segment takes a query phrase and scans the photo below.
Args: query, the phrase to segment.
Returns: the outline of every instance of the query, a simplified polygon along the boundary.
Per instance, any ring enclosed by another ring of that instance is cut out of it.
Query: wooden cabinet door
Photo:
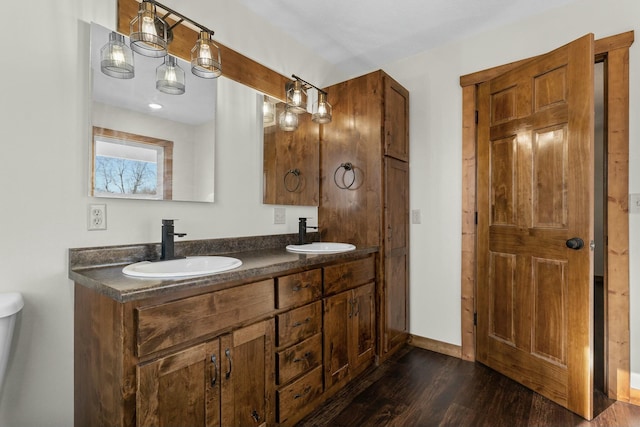
[[[272,318],[243,328],[221,337],[220,347],[221,363],[220,369],[222,388],[222,425],[226,427],[238,426],[246,427],[273,424],[274,420],[272,402],[274,397],[275,375],[273,362],[273,348],[274,322]]]
[[[330,388],[348,376],[349,372],[349,331],[347,325],[349,325],[352,306],[351,291],[346,291],[328,298],[324,299],[324,349],[325,383],[326,390]]]
[[[408,308],[408,281],[409,215],[409,172],[407,163],[388,157],[385,160],[385,219],[384,264],[382,295],[381,319],[382,329],[382,353],[386,353],[407,341],[409,329]]]
[[[350,359],[354,370],[363,364],[369,361],[374,357],[375,347],[375,286],[373,282],[359,287],[350,292],[352,293],[352,313],[350,325],[350,342],[349,346],[351,354]]]
[[[137,368],[136,425],[141,426],[175,427],[180,426],[220,426],[220,411],[219,352],[219,340],[213,340],[139,366]]]
[[[385,89],[384,95],[385,109],[384,136],[384,141],[385,155],[393,157],[406,162],[409,158],[409,92],[389,76],[384,75]]]

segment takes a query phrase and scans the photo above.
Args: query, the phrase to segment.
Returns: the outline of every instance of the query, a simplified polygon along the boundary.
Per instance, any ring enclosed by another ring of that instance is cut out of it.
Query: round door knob
[[[569,249],[578,250],[583,248],[584,246],[584,242],[581,238],[575,237],[570,239],[566,240],[566,245]]]

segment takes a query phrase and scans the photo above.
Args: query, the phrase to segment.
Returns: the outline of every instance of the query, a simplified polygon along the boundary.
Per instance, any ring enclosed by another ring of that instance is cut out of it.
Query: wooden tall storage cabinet
[[[326,88],[333,110],[333,122],[322,126],[320,147],[321,167],[319,226],[323,240],[349,242],[358,245],[375,245],[380,247],[378,269],[379,284],[375,294],[378,313],[378,355],[385,359],[408,340],[409,327],[408,295],[409,215],[409,92],[383,71],[379,70]]]

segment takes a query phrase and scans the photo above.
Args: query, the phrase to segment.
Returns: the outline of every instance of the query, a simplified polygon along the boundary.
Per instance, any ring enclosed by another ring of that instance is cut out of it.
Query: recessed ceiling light
[[[149,103],[148,105],[150,108],[155,110],[163,108],[163,106],[159,104],[155,103]]]

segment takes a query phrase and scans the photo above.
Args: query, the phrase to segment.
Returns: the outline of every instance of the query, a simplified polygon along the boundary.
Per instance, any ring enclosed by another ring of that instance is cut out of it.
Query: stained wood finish
[[[375,317],[374,284],[370,283],[354,289],[346,291],[324,299],[324,382],[327,389],[340,386],[354,377],[373,361],[375,349]]]
[[[317,206],[319,202],[319,150],[320,126],[312,121],[310,114],[298,114],[299,126],[295,131],[283,131],[277,124],[277,119],[284,110],[284,103],[277,103],[276,108],[276,123],[264,127],[264,154],[263,168],[264,180],[263,203],[268,204]],[[299,176],[288,172],[298,170]]]
[[[160,358],[152,362],[137,366],[136,426],[164,426],[168,427],[181,425],[198,426],[219,426],[221,422],[220,413],[220,377],[219,366],[220,356],[218,340],[213,340],[166,357]]]
[[[296,426],[338,426],[427,426],[556,427],[560,426],[629,427],[640,425],[640,407],[610,400],[597,392],[594,397],[596,418],[589,422],[540,395],[480,364],[467,362],[460,359],[416,348],[406,347],[393,357],[387,360],[379,367],[354,381],[300,422]]]
[[[573,237],[580,237],[587,243],[593,240],[593,114],[593,35],[589,35],[479,86],[478,95],[478,186],[489,190],[478,195],[478,360],[531,388],[588,419],[592,418],[592,398],[593,256],[586,243],[583,250],[569,250],[564,242]]]
[[[317,269],[280,277],[276,279],[277,285],[277,308],[281,309],[301,305],[316,300],[322,296],[322,273],[321,269]]]
[[[288,382],[322,363],[322,334],[317,334],[298,344],[276,353],[276,375],[278,386]]]
[[[628,401],[630,387],[629,376],[629,282],[628,278],[629,258],[627,197],[628,191],[629,99],[629,48],[634,40],[634,31],[595,40],[595,61],[605,61],[607,94],[607,181],[608,217],[606,226],[607,232],[607,269],[605,283],[607,290],[607,310],[606,356],[608,397]],[[521,65],[534,58],[532,58],[460,77],[460,82],[463,87],[463,142],[462,257],[461,285],[462,307],[462,357],[466,360],[475,360],[475,329],[473,319],[475,308],[475,262],[476,258],[475,237],[476,187],[475,165],[476,133],[476,85]]]
[[[223,45],[216,41],[221,53],[222,75],[280,100],[286,100],[285,85],[292,80],[266,67]],[[198,33],[185,25],[179,25],[173,29],[174,39],[169,46],[169,53],[190,62],[190,51],[198,38]],[[137,14],[140,3],[136,0],[118,0],[118,18],[117,31],[128,36],[130,31],[130,22]],[[171,26],[175,21],[168,17],[167,21]],[[190,17],[198,22],[198,17]],[[205,22],[199,23],[203,25],[209,25]],[[178,8],[176,12],[182,12]]]
[[[375,280],[375,260],[372,256],[367,258],[326,267],[324,270],[324,296],[329,295],[346,290],[365,283]]]
[[[263,316],[274,310],[275,302],[273,279],[259,282],[196,296],[153,306],[144,306],[137,308],[138,328],[138,355],[144,355],[201,337],[207,336],[227,327]]]
[[[279,411],[278,416],[278,422],[288,425],[287,421],[291,418],[296,416],[298,412],[307,404],[320,396],[323,390],[322,373],[322,367],[319,366],[310,372],[282,389],[278,390],[277,395]]]
[[[274,333],[274,320],[270,319],[235,331],[220,338],[221,374],[221,425],[243,427],[272,425],[275,420],[275,414],[273,406],[275,377],[273,366],[273,347],[272,337]]]
[[[409,161],[409,92],[397,82],[390,78],[384,79],[385,89],[384,98],[385,106],[384,139],[385,155],[405,162]]]
[[[320,300],[311,304],[283,313],[276,316],[277,328],[278,332],[277,337],[277,346],[281,347],[290,345],[316,334],[321,331],[322,319],[322,309]]]

